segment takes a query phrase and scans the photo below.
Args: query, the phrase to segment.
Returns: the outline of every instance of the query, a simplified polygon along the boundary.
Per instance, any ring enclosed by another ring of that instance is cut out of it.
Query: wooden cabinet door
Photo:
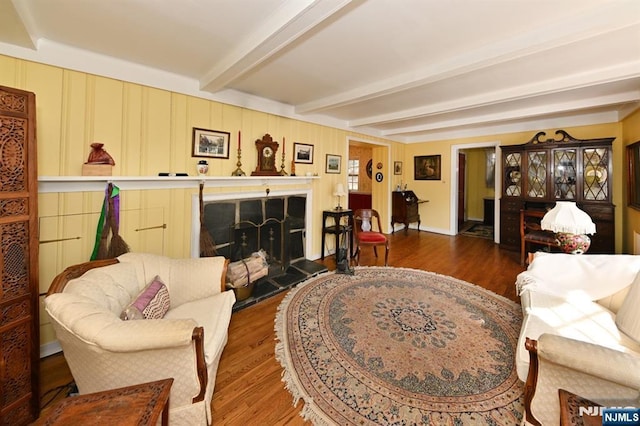
[[[0,86],[0,266],[2,277],[0,292],[0,426],[29,424],[39,416],[39,362],[38,259],[36,141],[35,128],[35,94]]]

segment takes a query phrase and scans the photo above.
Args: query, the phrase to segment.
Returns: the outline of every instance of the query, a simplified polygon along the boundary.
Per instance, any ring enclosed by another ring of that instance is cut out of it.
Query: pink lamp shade
[[[587,251],[590,246],[591,240],[586,234],[596,234],[596,227],[588,214],[576,206],[575,202],[563,201],[558,201],[553,209],[546,213],[541,222],[541,228],[544,230],[549,230],[556,233],[556,237],[559,243],[561,250],[566,253],[581,254]]]

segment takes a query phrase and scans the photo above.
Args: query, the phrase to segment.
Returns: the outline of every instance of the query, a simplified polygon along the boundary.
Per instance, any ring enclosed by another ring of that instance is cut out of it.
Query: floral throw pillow
[[[170,301],[168,289],[162,281],[157,275],[138,295],[123,311],[120,318],[124,320],[151,319],[162,319],[170,307]]]

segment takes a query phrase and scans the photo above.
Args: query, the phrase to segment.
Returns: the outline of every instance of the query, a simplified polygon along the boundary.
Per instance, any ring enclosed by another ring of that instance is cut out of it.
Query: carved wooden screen
[[[0,264],[2,279],[0,290],[0,426],[30,424],[39,414],[39,330],[38,291],[37,187],[35,119],[35,94],[0,86]]]

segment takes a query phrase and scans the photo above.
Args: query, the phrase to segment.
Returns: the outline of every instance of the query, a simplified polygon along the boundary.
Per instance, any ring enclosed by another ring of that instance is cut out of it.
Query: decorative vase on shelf
[[[199,160],[197,166],[197,172],[199,176],[206,176],[208,172],[209,168],[208,162],[205,160]]]

